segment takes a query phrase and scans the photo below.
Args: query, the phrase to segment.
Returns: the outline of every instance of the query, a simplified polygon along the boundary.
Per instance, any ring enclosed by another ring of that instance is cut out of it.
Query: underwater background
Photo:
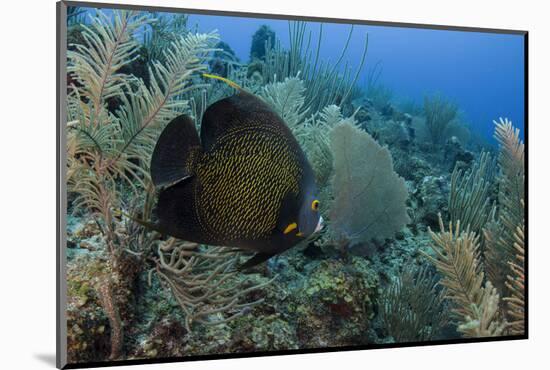
[[[393,92],[393,98],[398,101],[412,101],[421,105],[424,95],[438,92],[452,100],[460,107],[464,120],[473,126],[489,140],[494,136],[492,121],[495,117],[506,116],[519,128],[523,126],[524,112],[524,40],[522,35],[394,27],[355,25],[346,54],[346,60],[355,68],[361,60],[365,34],[369,34],[368,62],[358,79],[360,86],[368,85],[369,72],[379,63],[381,72],[377,82]],[[230,45],[239,59],[244,61],[249,59],[252,36],[261,25],[267,24],[276,34],[285,48],[289,47],[288,21],[205,15],[189,15],[188,25],[196,26],[202,33],[217,29],[222,39]],[[324,23],[323,28],[323,40],[320,50],[320,58],[335,62],[349,34],[350,24]],[[319,36],[319,23],[310,21],[308,26],[314,40]]]
[[[67,157],[68,213],[67,234],[68,358],[71,363],[112,360],[431,341],[523,334],[524,330],[524,90],[524,35],[279,20],[191,14],[173,14],[70,7],[68,13]],[[263,101],[285,121],[308,159],[314,175],[324,228],[294,247],[246,271],[236,269],[251,256],[243,251],[171,238],[143,227],[137,220],[155,220],[158,194],[148,168],[159,136],[168,123],[182,113],[189,115],[199,131],[206,108],[236,91],[225,82],[205,77],[204,73],[228,79]]]

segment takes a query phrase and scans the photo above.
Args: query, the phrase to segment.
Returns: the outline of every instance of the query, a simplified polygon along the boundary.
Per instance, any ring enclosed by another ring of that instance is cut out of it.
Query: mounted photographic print
[[[527,338],[526,192],[527,90],[527,32],[321,18],[89,3],[60,2],[58,10],[58,366],[67,368],[470,342]]]

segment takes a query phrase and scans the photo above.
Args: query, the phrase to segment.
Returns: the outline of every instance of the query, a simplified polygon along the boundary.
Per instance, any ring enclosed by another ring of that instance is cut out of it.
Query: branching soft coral
[[[451,181],[451,193],[449,204],[451,219],[448,232],[444,228],[441,218],[441,233],[431,233],[434,244],[435,257],[426,255],[435,265],[443,277],[443,283],[449,290],[448,296],[455,304],[454,313],[459,324],[458,329],[463,335],[472,337],[489,336],[508,334],[519,335],[524,333],[525,312],[524,307],[524,166],[524,147],[518,131],[508,119],[501,119],[496,123],[495,136],[500,145],[498,164],[499,173],[497,177],[499,189],[497,207],[490,205],[488,191],[491,179],[490,161],[484,153],[478,162],[468,173],[454,172]],[[479,251],[480,240],[484,242],[483,255]],[[460,224],[468,225],[465,231],[460,231]],[[481,256],[484,263],[480,264]]]
[[[138,45],[132,35],[135,31],[147,23],[147,16],[134,11],[121,11],[116,13],[112,20],[101,11],[93,19],[90,27],[82,25],[83,29],[82,36],[85,41],[84,45],[74,44],[74,50],[68,50],[68,72],[76,82],[76,86],[79,97],[84,99],[89,103],[82,106],[90,125],[96,127],[107,122],[111,118],[108,114],[105,99],[119,96],[123,93],[128,81],[127,76],[118,73],[121,68],[130,63],[137,57]]]
[[[147,230],[130,220],[124,224],[116,219],[118,209],[125,208],[137,218],[151,219],[155,191],[149,176],[150,158],[158,136],[166,123],[181,112],[190,110],[188,98],[192,96],[192,92],[204,86],[196,83],[198,74],[207,68],[207,61],[217,40],[216,34],[196,34],[189,32],[171,41],[169,47],[163,50],[162,62],[153,61],[149,67],[149,84],[134,76],[120,73],[120,69],[134,59],[138,46],[131,33],[148,22],[146,18],[134,12],[116,11],[111,18],[101,13],[84,32],[86,45],[77,46],[69,55],[68,63],[73,82],[68,98],[68,159],[67,178],[69,191],[78,194],[73,202],[73,209],[90,212],[94,216],[104,235],[114,280],[126,278],[123,261],[129,258],[139,258],[141,263],[153,262],[158,276],[171,290],[183,311],[187,329],[191,330],[191,323],[218,324],[242,315],[251,307],[262,302],[260,297],[249,298],[248,294],[270,283],[251,284],[250,280],[234,271],[240,255],[223,251],[223,247],[197,246],[173,239],[164,243],[159,241],[159,234]],[[104,284],[98,288],[103,308],[110,321],[112,336],[111,359],[122,356],[123,342],[123,323],[118,313],[120,302]],[[109,101],[116,99],[117,109],[109,109]]]
[[[189,34],[175,42],[164,53],[164,64],[155,61],[151,66],[149,87],[140,79],[118,72],[123,67],[134,60],[138,46],[133,37],[133,32],[147,22],[147,18],[136,11],[115,11],[112,19],[100,12],[83,34],[86,44],[76,46],[74,51],[68,51],[68,70],[73,80],[68,97],[68,163],[67,178],[69,191],[78,194],[73,204],[74,208],[91,210],[98,220],[106,237],[110,254],[115,254],[115,227],[113,223],[113,209],[120,206],[121,182],[130,187],[138,196],[138,187],[145,190],[149,181],[148,166],[150,155],[163,124],[187,107],[187,101],[177,98],[195,87],[190,83],[192,75],[206,68],[206,58],[216,37],[212,34]],[[108,100],[115,98],[121,103],[114,113],[108,109]]]
[[[247,295],[251,294],[270,284],[274,280],[267,280],[262,283],[252,284],[246,279],[236,279],[236,267],[239,262],[240,253],[229,253],[222,247],[201,246],[172,238],[165,242],[159,243],[155,270],[159,278],[169,287],[185,315],[185,327],[189,332],[193,323],[201,323],[207,325],[214,325],[229,321],[244,314],[253,307],[263,302],[263,297],[252,301],[247,300]]]
[[[467,226],[479,235],[487,222],[493,219],[496,208],[491,201],[490,194],[490,190],[494,176],[494,161],[488,153],[481,153],[479,160],[475,162],[471,169],[467,170],[462,170],[457,167],[452,172],[448,205],[451,221],[454,225],[459,221],[463,226]]]
[[[504,296],[508,296],[509,292],[506,283],[508,270],[502,266],[515,259],[515,234],[517,227],[522,228],[524,223],[524,175],[524,145],[519,136],[519,130],[513,127],[512,122],[507,119],[501,119],[495,122],[495,137],[501,146],[498,161],[500,173],[497,179],[499,188],[498,197],[498,211],[496,221],[488,224],[484,231],[486,242],[486,268],[490,279]]]
[[[350,27],[348,38],[342,47],[341,52],[335,63],[330,63],[320,60],[320,51],[323,35],[323,24],[319,23],[319,31],[317,41],[311,42],[311,30],[307,36],[307,23],[299,21],[289,21],[289,32],[290,44],[289,50],[283,49],[279,40],[267,43],[265,51],[265,57],[262,69],[263,80],[268,83],[275,82],[281,82],[288,78],[301,77],[306,88],[305,95],[305,106],[312,112],[320,111],[326,106],[335,104],[342,105],[349,100],[356,91],[355,86],[365,63],[368,46],[368,35],[365,36],[365,42],[361,57],[357,62],[358,67],[354,70],[348,62],[342,65],[354,31],[354,25]]]
[[[302,80],[296,77],[286,79],[282,82],[276,82],[265,86],[260,93],[261,98],[267,102],[279,115],[293,131],[297,130],[309,111],[305,107],[305,88]]]
[[[432,97],[425,97],[424,102],[424,113],[426,117],[426,126],[428,130],[428,133],[433,144],[441,144],[444,138],[451,121],[455,119],[459,108],[454,104],[446,100],[440,95],[436,95]]]
[[[417,269],[407,266],[395,280],[383,291],[380,301],[380,310],[385,327],[389,335],[393,337],[396,342],[426,341],[436,339],[441,330],[447,324],[448,314],[445,305],[445,289],[438,289],[437,284],[438,278],[429,273],[427,266]]]
[[[503,299],[507,302],[508,314],[508,319],[510,322],[510,333],[520,335],[525,333],[525,276],[524,265],[525,261],[524,234],[524,227],[522,226],[517,228],[514,236],[515,240],[514,247],[516,253],[515,257],[512,261],[508,262],[510,267],[510,273],[507,277],[506,285],[510,293],[510,296]]]
[[[429,231],[434,243],[432,247],[436,257],[423,253],[436,267],[442,276],[441,284],[447,289],[447,296],[453,303],[452,313],[455,320],[460,324],[458,328],[465,336],[472,337],[501,335],[506,326],[500,319],[497,314],[498,309],[499,295],[490,282],[484,283],[484,275],[479,262],[479,237],[467,228],[464,232],[460,228],[460,221],[454,225],[450,223],[447,231],[440,216],[439,220],[441,232],[437,233]]]
[[[499,295],[496,289],[492,285],[490,281],[487,281],[480,295],[481,299],[479,305],[472,305],[473,316],[469,315],[465,316],[465,322],[459,326],[457,330],[467,337],[489,337],[500,336],[504,334],[508,324],[506,322],[500,321],[498,317],[499,305]]]

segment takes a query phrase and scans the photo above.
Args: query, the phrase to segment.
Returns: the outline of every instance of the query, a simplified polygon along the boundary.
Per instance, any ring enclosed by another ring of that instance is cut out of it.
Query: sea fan
[[[409,221],[405,204],[408,194],[405,181],[394,172],[392,160],[389,150],[381,146],[366,132],[347,122],[336,126],[331,133],[331,146],[334,157],[334,168],[333,187],[334,201],[330,210],[331,226],[341,240],[349,242],[367,242],[373,239],[383,239],[392,237],[394,233],[402,229]]]

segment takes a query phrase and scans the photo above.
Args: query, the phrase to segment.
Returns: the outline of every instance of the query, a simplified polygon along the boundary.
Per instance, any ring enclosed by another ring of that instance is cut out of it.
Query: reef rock
[[[297,301],[292,301],[289,308],[296,320],[296,332],[301,348],[309,348],[330,347],[365,343],[370,320],[374,315],[374,304],[377,294],[378,277],[373,271],[368,261],[361,257],[351,256],[351,263],[346,264],[341,261],[332,259],[314,263],[303,286],[293,295]]]

